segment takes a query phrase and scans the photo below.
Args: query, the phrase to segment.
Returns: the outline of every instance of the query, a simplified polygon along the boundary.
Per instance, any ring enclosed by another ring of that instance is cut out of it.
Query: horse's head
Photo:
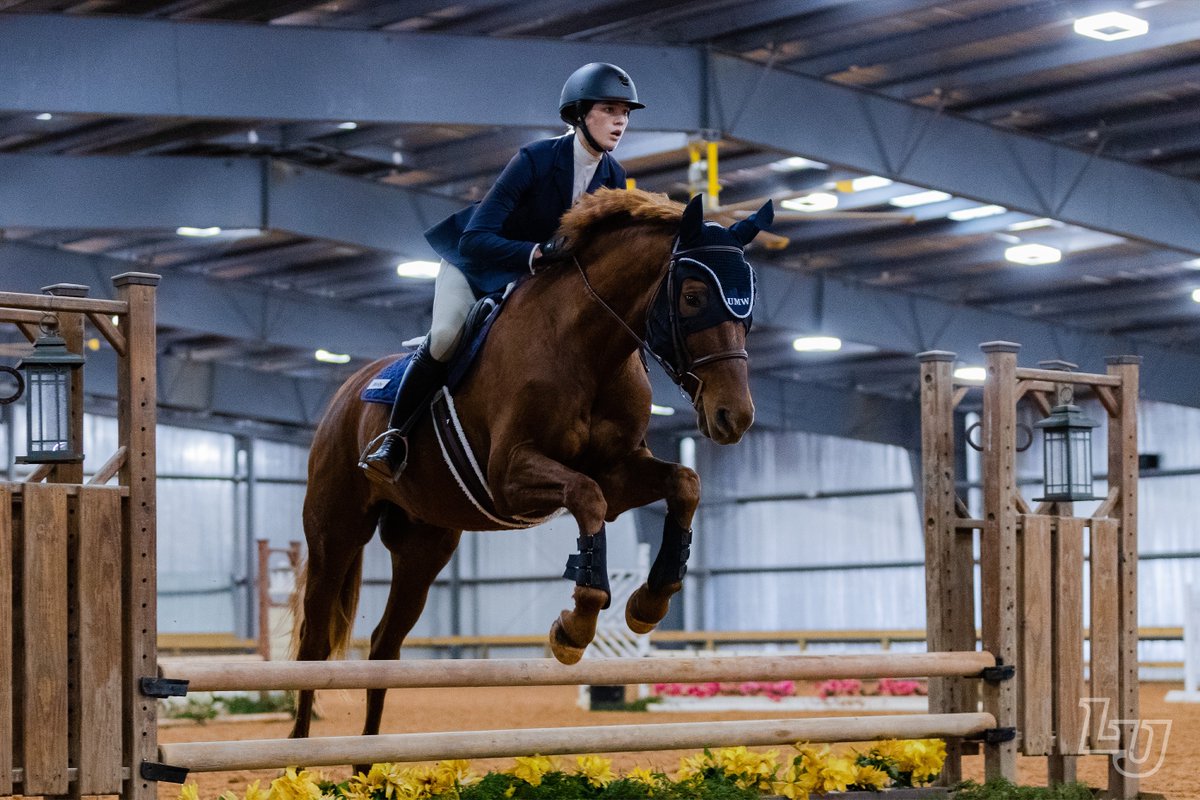
[[[743,254],[745,246],[774,219],[770,200],[749,218],[728,228],[704,219],[699,195],[686,206],[668,271],[651,306],[647,319],[647,343],[678,385],[689,395],[697,412],[700,432],[719,444],[737,443],[754,420],[754,407],[749,387],[745,340],[750,329],[755,297],[755,273]]]

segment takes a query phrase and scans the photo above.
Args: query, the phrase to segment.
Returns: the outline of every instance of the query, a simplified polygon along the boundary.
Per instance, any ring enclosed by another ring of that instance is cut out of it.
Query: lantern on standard
[[[72,390],[84,360],[83,356],[69,352],[65,341],[58,333],[57,320],[51,317],[40,323],[41,334],[35,342],[33,352],[17,365],[24,375],[26,398],[27,440],[27,454],[17,460],[21,463],[50,463],[79,462],[83,460],[83,453],[74,451],[72,442],[77,441],[72,425],[71,404]]]
[[[1034,425],[1043,431],[1044,497],[1038,500],[1053,502],[1067,502],[1097,499],[1093,494],[1092,448],[1092,430],[1100,424],[1086,416],[1073,402],[1073,386],[1064,383],[1059,390],[1058,404],[1053,407],[1049,416]]]

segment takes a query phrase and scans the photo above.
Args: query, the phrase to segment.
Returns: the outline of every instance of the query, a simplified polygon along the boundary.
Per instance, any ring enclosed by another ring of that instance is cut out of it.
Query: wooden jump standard
[[[168,662],[160,665],[161,678],[186,681],[188,691],[250,691],[311,689],[432,688],[499,686],[591,685],[643,684],[669,681],[686,683],[759,680],[815,680],[849,678],[956,677],[980,677],[985,669],[996,666],[994,656],[983,651],[937,653],[723,657],[687,659],[663,658],[619,658],[586,660],[570,667],[549,659],[503,660],[486,659],[312,662]]]
[[[967,737],[984,733],[996,725],[991,713],[975,713],[654,724],[334,737],[304,740],[288,739],[164,744],[159,747],[163,762],[195,772],[272,768],[291,763],[311,766],[504,757],[531,754],[550,755],[658,750],[695,749],[710,747],[791,745],[797,742],[865,741],[884,738]]]

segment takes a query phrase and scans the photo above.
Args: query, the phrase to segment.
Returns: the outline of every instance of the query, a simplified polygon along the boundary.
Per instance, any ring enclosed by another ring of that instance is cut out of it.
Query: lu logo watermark
[[[1096,754],[1110,755],[1114,769],[1125,777],[1144,778],[1154,775],[1163,765],[1173,722],[1169,719],[1140,720],[1110,719],[1109,714],[1110,698],[1080,698],[1080,705],[1085,711],[1080,744],[1080,751],[1087,752],[1087,741],[1093,712],[1098,714],[1097,736],[1089,752]],[[1128,731],[1128,751],[1122,749],[1120,745],[1122,731]]]

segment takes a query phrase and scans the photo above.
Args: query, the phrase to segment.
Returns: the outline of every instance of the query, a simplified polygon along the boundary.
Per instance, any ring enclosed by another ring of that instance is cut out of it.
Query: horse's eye
[[[692,308],[701,308],[701,297],[696,293],[686,293],[683,298],[686,305]]]

